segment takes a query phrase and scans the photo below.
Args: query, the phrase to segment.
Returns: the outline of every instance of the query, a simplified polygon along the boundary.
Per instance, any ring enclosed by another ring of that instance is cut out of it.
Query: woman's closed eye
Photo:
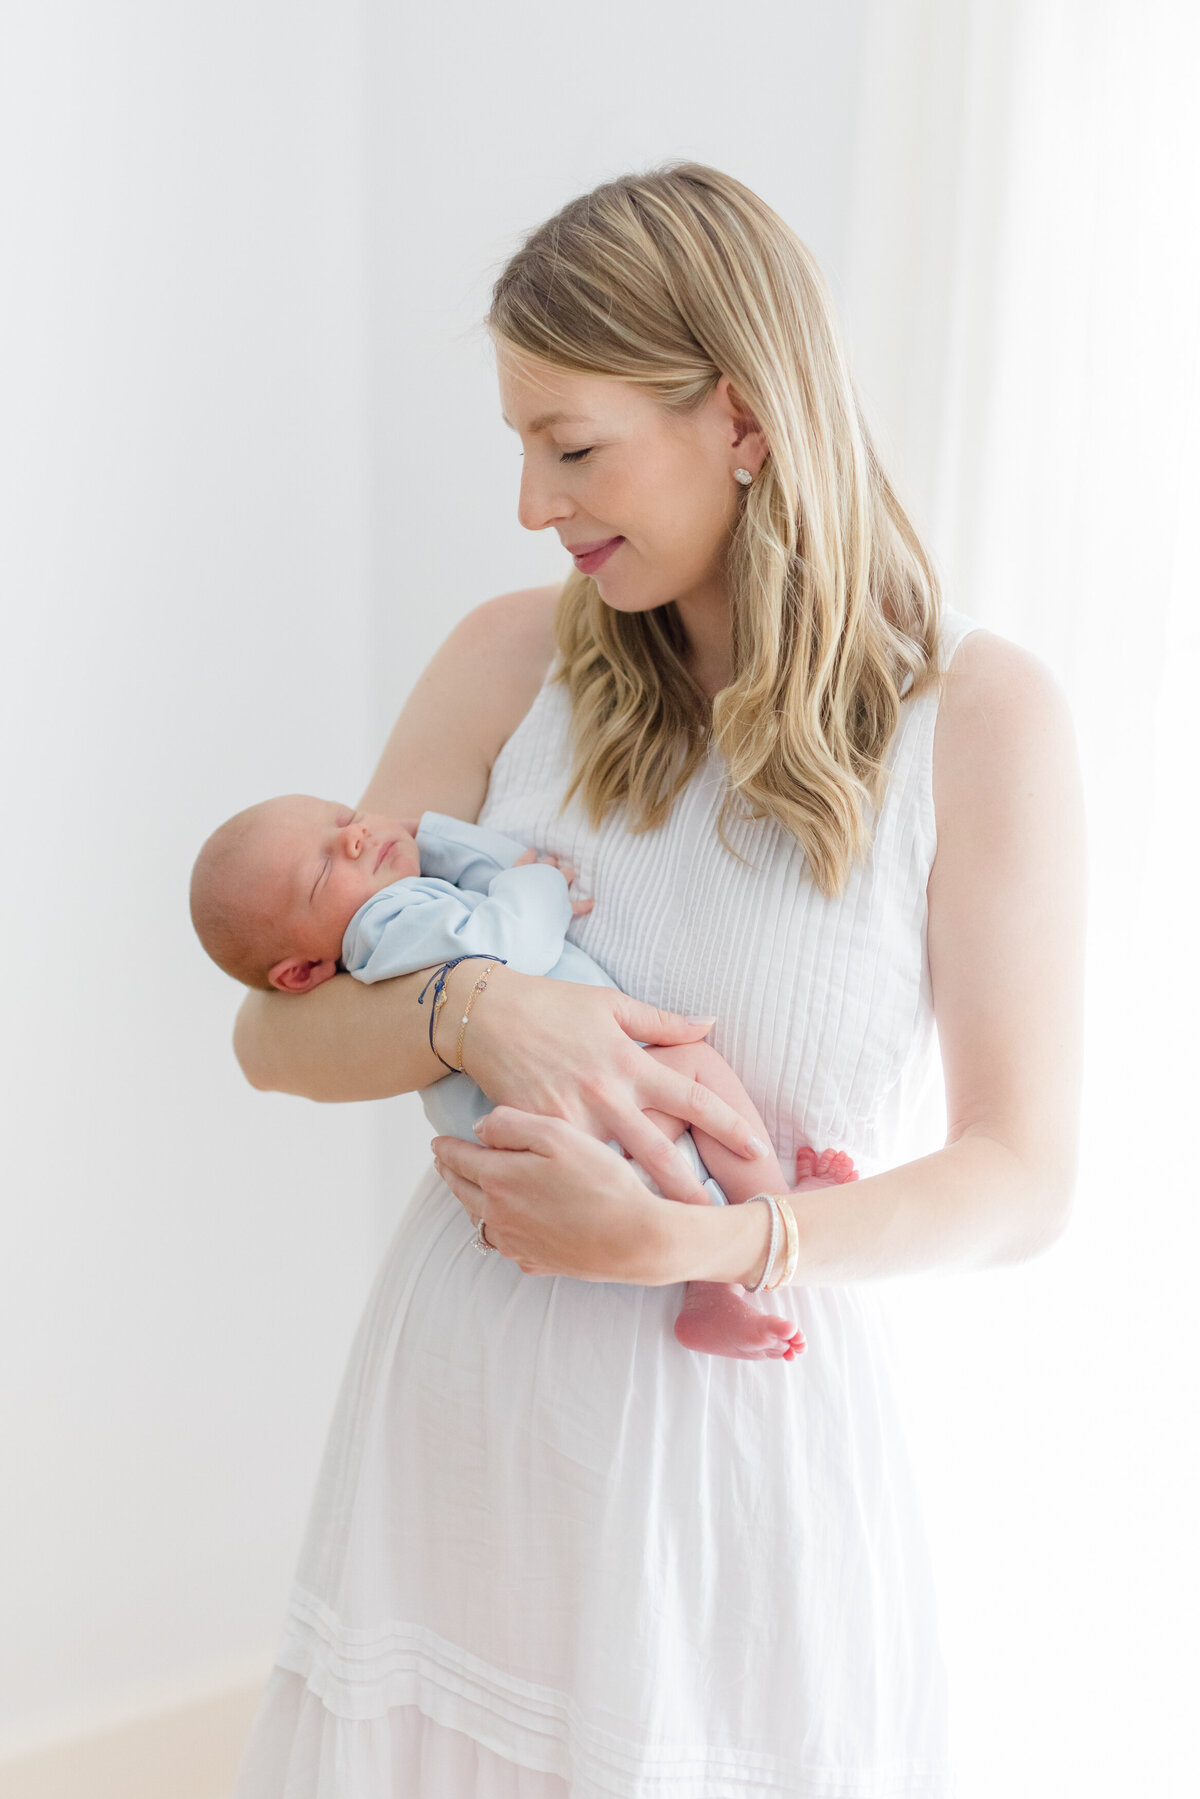
[[[592,453],[594,445],[577,451],[569,452],[561,452],[560,461],[572,463],[581,461]],[[523,460],[525,452],[521,450],[520,455]]]

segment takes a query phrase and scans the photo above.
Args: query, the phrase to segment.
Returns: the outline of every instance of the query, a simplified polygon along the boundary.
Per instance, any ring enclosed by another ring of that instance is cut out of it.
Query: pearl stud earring
[[[738,468],[733,471],[735,478],[744,486],[749,486],[752,482],[754,478],[750,471],[744,468]]]

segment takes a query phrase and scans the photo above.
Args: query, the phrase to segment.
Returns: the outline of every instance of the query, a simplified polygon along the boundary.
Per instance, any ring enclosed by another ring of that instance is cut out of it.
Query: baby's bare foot
[[[844,1152],[828,1149],[819,1153],[809,1146],[801,1146],[796,1155],[795,1177],[798,1189],[813,1189],[835,1184],[844,1184],[860,1178],[850,1156]]]
[[[693,1281],[687,1284],[683,1307],[674,1324],[674,1335],[683,1346],[696,1351],[745,1359],[793,1359],[807,1347],[800,1328],[772,1314],[763,1312],[734,1285]]]

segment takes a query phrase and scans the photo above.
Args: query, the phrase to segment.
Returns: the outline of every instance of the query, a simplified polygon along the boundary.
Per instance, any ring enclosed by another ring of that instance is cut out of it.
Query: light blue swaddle
[[[416,836],[422,871],[379,890],[354,914],[343,936],[342,961],[348,972],[367,983],[415,972],[463,955],[495,955],[520,972],[611,988],[617,986],[591,957],[565,938],[573,916],[565,876],[546,862],[512,866],[524,848],[498,831],[427,810],[421,816]],[[452,1071],[419,1091],[427,1117],[438,1133],[478,1142],[472,1127],[493,1105],[469,1074]],[[689,1130],[677,1142],[713,1203],[728,1203],[723,1191],[704,1165]],[[636,1162],[630,1165],[656,1194],[660,1190]]]

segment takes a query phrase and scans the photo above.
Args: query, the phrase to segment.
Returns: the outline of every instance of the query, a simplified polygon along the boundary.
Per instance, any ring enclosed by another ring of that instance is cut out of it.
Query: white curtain
[[[1200,1492],[1194,1300],[1200,1191],[1191,1126],[1199,1111],[1196,750],[1200,712],[1200,613],[1195,545],[1200,484],[1200,9],[1186,0],[880,0],[869,23],[847,320],[864,399],[956,607],[1035,652],[1055,671],[1072,705],[1085,774],[1090,840],[1089,984],[1082,1167],[1072,1225],[1054,1249],[1017,1269],[891,1284],[896,1352],[941,1585],[965,1799],[1054,1799],[1200,1791],[1194,1724]]]

